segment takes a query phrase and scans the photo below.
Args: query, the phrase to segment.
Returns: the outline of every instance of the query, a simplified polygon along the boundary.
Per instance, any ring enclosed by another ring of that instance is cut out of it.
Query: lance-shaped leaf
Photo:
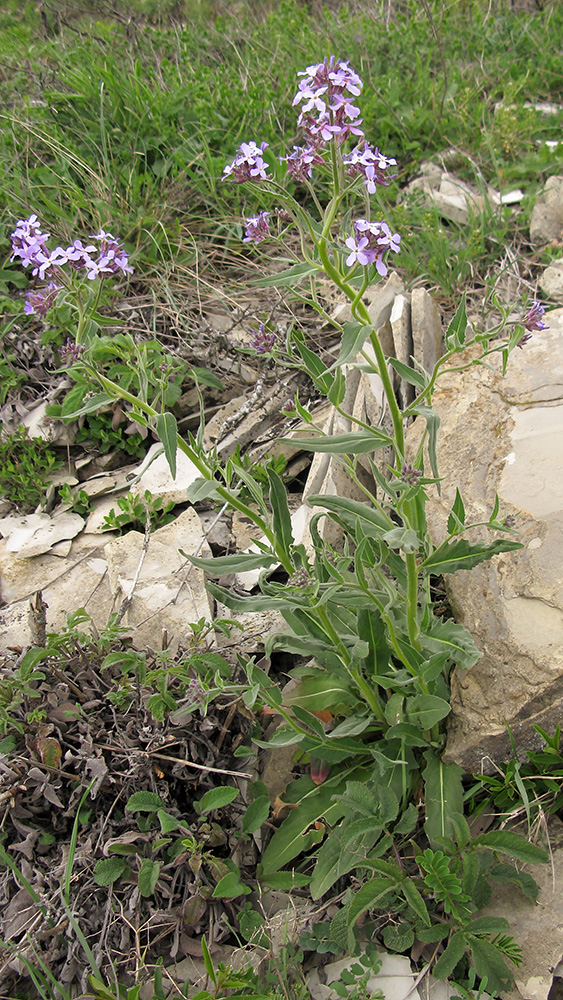
[[[429,379],[427,374],[414,369],[398,359],[389,357],[388,360],[390,364],[404,380],[422,390],[427,386]]]
[[[349,770],[333,775],[320,786],[316,786],[308,775],[290,784],[284,796],[284,801],[296,804],[270,841],[262,857],[263,869],[268,872],[276,872],[302,852],[308,850],[318,839],[315,824],[324,821],[332,827],[344,814],[345,808],[338,797],[344,790],[347,778],[356,777],[360,779],[368,775],[368,770],[357,768],[350,772]]]
[[[465,507],[459,489],[456,487],[456,495],[452,509],[448,518],[447,529],[449,534],[456,534],[464,530],[465,524]]]
[[[440,418],[436,412],[428,405],[420,403],[409,408],[409,413],[416,414],[425,418],[428,438],[428,452],[433,476],[437,479],[439,479],[437,457],[437,436],[440,423]],[[440,488],[438,482],[438,492]]]
[[[176,479],[176,457],[178,444],[177,423],[176,419],[171,412],[163,412],[157,417],[156,424],[156,431],[164,449],[165,456],[169,466],[172,478]]]
[[[283,704],[287,706],[297,706],[308,709],[312,712],[321,711],[332,706],[347,704],[352,705],[358,702],[358,696],[353,692],[345,681],[336,675],[326,673],[326,671],[317,671],[318,676],[312,675],[307,676],[297,683],[296,687],[285,695]]]
[[[429,730],[448,715],[450,711],[450,704],[445,700],[433,695],[419,694],[408,700],[407,706],[408,716],[411,722],[416,723],[424,730]]]
[[[432,750],[428,750],[423,754],[427,763],[423,773],[425,784],[425,804],[426,812],[425,831],[431,843],[436,843],[438,838],[455,836],[455,827],[450,820],[451,814],[463,813],[463,791],[462,780],[463,770],[459,765],[452,763],[446,763]]]
[[[67,394],[61,408],[59,419],[70,420],[75,419],[81,415],[92,413],[97,411],[111,401],[112,397],[104,392],[97,393],[82,402],[85,393],[84,386],[78,386]]]
[[[523,862],[540,863],[547,863],[549,857],[546,851],[536,845],[529,842],[524,837],[510,831],[490,831],[475,838],[472,842],[472,847],[485,846],[497,852],[509,855]]]
[[[295,265],[283,271],[265,278],[258,279],[251,282],[254,287],[281,287],[297,285],[300,281],[312,274],[317,273],[321,268],[304,262]]]
[[[343,324],[342,332],[340,353],[336,361],[329,369],[331,371],[338,368],[346,362],[354,358],[359,352],[370,335],[373,328],[371,325],[362,325],[355,321],[349,321]]]
[[[287,600],[284,598],[275,598],[268,595],[240,596],[227,589],[212,583],[208,583],[207,588],[210,594],[230,609],[236,611],[249,612],[271,610],[283,610],[294,605],[293,599]]]
[[[463,294],[458,308],[449,325],[445,335],[445,344],[448,351],[461,351],[465,344],[467,327],[468,325],[465,302],[465,294]]]
[[[319,435],[311,438],[297,436],[287,439],[282,438],[281,442],[292,447],[308,451],[336,454],[350,455],[355,454],[366,454],[392,444],[392,438],[383,431],[373,427],[369,432],[364,430],[334,435]]]
[[[421,563],[420,569],[435,576],[470,569],[482,562],[490,559],[496,555],[507,552],[517,550],[523,547],[522,543],[512,541],[505,539],[497,539],[490,543],[470,542],[465,539],[458,539],[442,543],[430,556]]]
[[[483,655],[481,651],[477,649],[470,634],[463,626],[448,619],[447,621],[437,621],[432,627],[430,631],[422,636],[422,640],[424,647],[433,653],[443,654],[447,651],[450,658],[460,669],[471,669]]]
[[[279,562],[278,557],[264,553],[234,553],[230,555],[214,557],[198,557],[182,552],[181,554],[195,566],[212,576],[218,577],[224,574],[241,573],[260,568],[267,568]]]
[[[294,540],[292,532],[291,517],[288,505],[286,491],[281,479],[269,466],[267,470],[269,485],[269,495],[272,508],[272,525],[277,544],[281,547],[284,553],[289,555],[290,549],[294,544]]]

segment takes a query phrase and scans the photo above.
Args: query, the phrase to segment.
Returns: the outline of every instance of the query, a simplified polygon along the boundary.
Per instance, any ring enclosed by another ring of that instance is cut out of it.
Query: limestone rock
[[[132,593],[132,599],[126,617],[127,624],[135,629],[135,643],[160,649],[162,629],[167,629],[170,639],[169,648],[173,649],[190,635],[188,624],[210,616],[210,609],[202,571],[186,563],[179,550],[206,556],[210,554],[207,546],[200,548],[202,537],[201,523],[195,511],[189,507],[174,521],[151,533],[145,559],[141,562],[145,535],[132,531],[108,543],[104,548],[112,592],[118,595],[118,604]]]
[[[440,315],[437,307],[431,296],[425,288],[420,287],[413,289],[411,297],[412,329],[413,351],[415,359],[428,373],[432,372],[437,362],[444,352],[444,343]]]
[[[563,259],[555,261],[545,269],[539,279],[539,286],[546,297],[556,302],[563,302]]]
[[[7,552],[17,553],[18,558],[31,558],[47,552],[57,543],[65,539],[73,539],[84,527],[84,519],[76,514],[62,512],[53,516],[46,514],[33,514],[20,517],[8,515],[0,520],[0,533],[4,538]]]
[[[162,447],[159,443],[155,443],[150,449],[144,460],[134,471],[139,478],[131,487],[130,493],[142,494],[148,489],[153,497],[161,497],[167,502],[181,503],[186,501],[186,490],[201,474],[197,468],[183,452],[178,449],[176,459],[176,477],[172,477],[165,453],[157,454]]]
[[[563,176],[551,176],[546,182],[544,187],[538,196],[532,212],[530,223],[530,238],[533,243],[545,243],[563,238]]]
[[[551,328],[536,334],[523,350],[512,353],[505,380],[483,366],[470,369],[461,376],[453,372],[441,379],[433,403],[441,419],[438,453],[440,474],[444,477],[441,497],[432,496],[429,505],[429,527],[435,540],[442,540],[457,485],[462,493],[469,521],[486,520],[499,493],[501,514],[517,514],[518,537],[525,547],[444,579],[456,619],[465,625],[484,654],[482,660],[468,673],[455,672],[446,759],[457,761],[468,770],[478,771],[489,758],[500,760],[512,755],[507,723],[520,750],[542,744],[533,729],[534,722],[549,731],[560,721],[563,704],[563,452],[563,310],[558,309],[544,315]],[[415,447],[421,431],[417,420],[409,433],[410,446]]]

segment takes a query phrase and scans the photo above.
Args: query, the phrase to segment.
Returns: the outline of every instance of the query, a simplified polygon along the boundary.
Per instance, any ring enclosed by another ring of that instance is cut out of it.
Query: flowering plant
[[[431,406],[434,387],[446,367],[459,371],[500,354],[503,373],[511,351],[543,327],[541,306],[535,302],[521,323],[511,323],[506,309],[498,326],[485,332],[470,329],[463,300],[445,333],[445,352],[430,373],[386,355],[363,296],[369,284],[388,273],[389,259],[400,252],[401,238],[378,213],[372,218],[373,197],[390,181],[395,163],[367,141],[356,102],[363,83],[347,63],[332,56],[302,72],[295,98],[305,142],[285,156],[286,182],[275,181],[263,142],[244,141],[222,174],[227,183],[245,184],[280,201],[275,233],[271,213],[263,210],[246,219],[244,243],[282,247],[292,266],[260,282],[264,285],[292,286],[326,319],[316,288],[317,279],[330,279],[350,305],[350,319],[340,326],[340,352],[332,364],[314,352],[298,331],[290,331],[284,346],[290,363],[302,369],[350,429],[333,435],[315,427],[313,415],[296,400],[295,409],[313,432],[287,442],[300,449],[330,455],[344,468],[357,496],[309,495],[311,545],[296,539],[283,482],[272,467],[267,468],[270,501],[236,455],[224,464],[203,449],[203,427],[184,441],[162,393],[150,400],[143,375],[137,392],[96,365],[96,342],[81,306],[71,373],[97,385],[99,393],[79,405],[76,412],[89,412],[112,399],[126,400],[139,422],[151,426],[160,438],[174,476],[178,448],[188,456],[201,475],[187,493],[192,502],[208,497],[230,505],[253,521],[263,535],[254,551],[208,559],[187,557],[212,576],[261,569],[260,594],[243,597],[210,582],[209,591],[234,611],[280,611],[288,627],[266,640],[266,655],[281,649],[307,658],[307,665],[296,670],[296,688],[284,697],[256,663],[244,662],[250,684],[244,700],[250,708],[259,697],[284,720],[268,746],[295,744],[310,757],[312,771],[287,790],[290,801],[301,803],[273,836],[262,858],[263,871],[271,874],[314,846],[331,829],[316,857],[311,884],[313,898],[321,896],[346,872],[385,851],[395,833],[409,833],[418,815],[409,801],[422,776],[426,784],[426,827],[430,841],[458,837],[463,806],[460,769],[441,760],[444,739],[442,725],[450,710],[448,680],[451,668],[469,669],[481,656],[465,628],[434,613],[430,577],[470,568],[495,555],[521,547],[509,537],[469,542],[464,504],[458,490],[448,521],[446,538],[436,546],[427,531],[425,509],[428,487],[440,484],[437,459],[438,419]],[[34,215],[14,231],[13,253],[39,277],[55,283],[29,304],[36,311],[49,309],[64,266],[86,272],[86,280],[131,270],[117,240],[102,232],[85,247],[79,241],[49,253]],[[386,418],[374,426],[346,409],[348,376],[354,366],[380,379]],[[499,533],[511,532],[513,521],[500,515],[498,499],[482,528]],[[407,454],[405,427],[417,417],[426,430],[414,454]],[[312,185],[317,171],[329,174],[331,197],[323,208]],[[273,334],[262,324],[255,333],[254,350],[261,355],[274,349]],[[411,402],[401,408],[393,386],[394,374],[412,387]],[[287,582],[268,580],[268,571],[280,564]],[[303,185],[309,201],[296,200],[290,192],[295,184]],[[144,373],[150,365],[146,356],[126,362]],[[340,529],[339,544],[330,544],[327,522]],[[289,231],[298,235],[299,253],[286,237]]]

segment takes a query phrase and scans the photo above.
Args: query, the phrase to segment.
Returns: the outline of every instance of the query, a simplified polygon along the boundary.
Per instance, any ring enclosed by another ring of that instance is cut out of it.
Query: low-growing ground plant
[[[26,427],[20,426],[14,434],[10,434],[0,441],[0,495],[11,502],[20,512],[24,513],[34,510],[44,498],[50,477],[63,463],[51,446],[42,439],[29,437]]]

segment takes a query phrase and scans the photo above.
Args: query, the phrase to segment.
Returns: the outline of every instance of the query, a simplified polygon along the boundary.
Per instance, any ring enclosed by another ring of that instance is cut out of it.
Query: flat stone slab
[[[501,516],[513,514],[523,550],[503,554],[468,571],[445,576],[446,588],[456,619],[467,627],[484,656],[470,672],[454,671],[452,686],[452,712],[445,758],[456,761],[471,772],[512,756],[508,725],[520,751],[542,745],[533,724],[552,732],[563,712],[563,425],[563,308],[545,314],[550,329],[536,333],[523,350],[512,353],[505,379],[483,366],[443,376],[433,402],[441,420],[438,453],[440,475],[444,477],[441,497],[432,494],[428,508],[429,528],[435,541],[445,538],[447,519],[458,485],[465,503],[468,522],[488,520],[498,492]],[[420,433],[415,422],[409,437],[412,447]],[[495,536],[478,528],[474,537],[489,539]]]

